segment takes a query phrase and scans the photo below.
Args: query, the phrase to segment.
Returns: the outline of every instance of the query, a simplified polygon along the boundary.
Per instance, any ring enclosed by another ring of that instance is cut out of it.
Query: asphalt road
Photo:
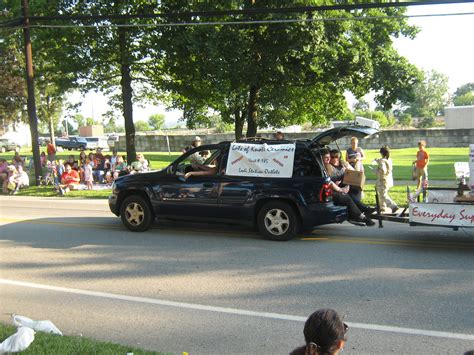
[[[125,230],[118,218],[110,214],[105,200],[46,199],[15,196],[0,196],[0,322],[9,323],[8,313],[16,313],[35,319],[50,319],[67,335],[80,335],[165,352],[199,354],[235,353],[286,354],[304,342],[302,331],[306,317],[318,308],[333,308],[345,316],[350,328],[344,354],[393,354],[397,353],[440,354],[460,354],[474,348],[474,230],[417,227],[387,222],[384,228],[355,226],[348,224],[325,226],[288,242],[265,241],[253,230],[235,227],[162,222],[146,233],[132,233]]]

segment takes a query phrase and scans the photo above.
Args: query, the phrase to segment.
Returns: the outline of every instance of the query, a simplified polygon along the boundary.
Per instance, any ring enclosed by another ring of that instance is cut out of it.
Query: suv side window
[[[201,165],[214,166],[219,164],[218,157],[219,159],[219,155],[220,149],[215,149],[209,150],[202,148],[196,152],[189,155],[179,163],[176,167],[176,173],[179,175],[184,174],[190,171],[194,171],[193,166],[197,165]]]
[[[314,156],[312,152],[307,148],[297,147],[295,154],[294,166],[293,173],[293,177],[322,177],[323,175],[320,164],[316,161]]]

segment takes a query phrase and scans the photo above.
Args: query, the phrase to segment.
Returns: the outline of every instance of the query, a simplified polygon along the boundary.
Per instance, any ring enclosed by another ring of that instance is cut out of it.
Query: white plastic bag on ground
[[[17,332],[6,339],[0,344],[0,354],[14,352],[19,352],[25,350],[33,342],[34,338],[35,331],[28,327],[19,326]]]
[[[55,334],[62,336],[62,333],[51,321],[47,320],[35,321],[29,318],[19,315],[12,314],[12,321],[15,326],[25,326],[33,329],[37,331],[48,333]]]

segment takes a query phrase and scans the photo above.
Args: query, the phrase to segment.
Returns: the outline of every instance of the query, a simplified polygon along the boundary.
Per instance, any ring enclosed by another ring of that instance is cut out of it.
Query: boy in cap
[[[192,149],[200,146],[202,142],[201,143],[201,138],[198,136],[196,136],[193,141],[191,145],[187,146],[184,149],[183,147],[182,153],[186,153],[188,151]]]

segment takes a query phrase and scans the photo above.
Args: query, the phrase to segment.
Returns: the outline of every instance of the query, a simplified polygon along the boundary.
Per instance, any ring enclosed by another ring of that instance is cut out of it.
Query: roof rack
[[[262,137],[258,137],[259,136],[255,137],[243,137],[237,140],[233,140],[236,141],[254,141],[252,142],[259,141],[268,141],[269,139]]]

